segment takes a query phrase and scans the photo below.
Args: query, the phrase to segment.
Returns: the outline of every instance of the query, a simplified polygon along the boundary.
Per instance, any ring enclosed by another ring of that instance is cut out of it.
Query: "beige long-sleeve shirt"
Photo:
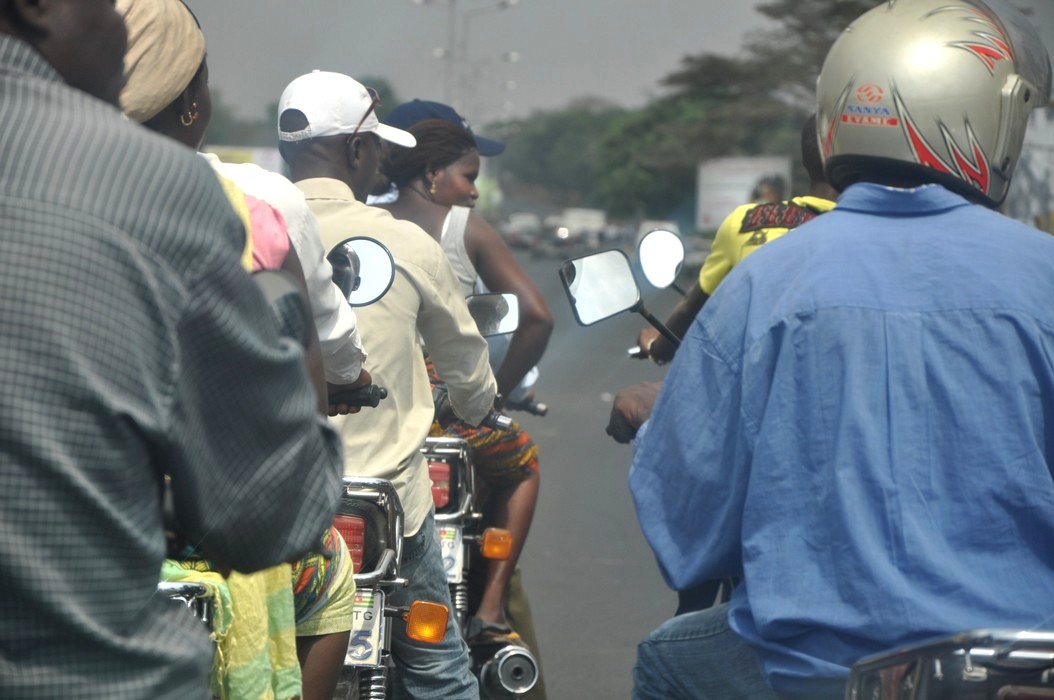
[[[406,535],[415,534],[431,509],[432,496],[426,461],[419,452],[433,419],[434,410],[429,382],[418,337],[419,333],[440,375],[447,382],[451,404],[460,418],[477,425],[491,410],[498,387],[489,366],[488,349],[468,311],[458,281],[438,243],[414,223],[393,218],[389,212],[359,203],[348,186],[337,180],[319,178],[297,182],[319,223],[321,238],[327,251],[352,236],[371,236],[389,248],[395,260],[396,276],[391,288],[377,303],[355,309],[364,346],[370,348],[370,370],[374,383],[388,388],[389,396],[376,408],[364,408],[360,413],[331,419],[342,433],[345,457],[345,474],[386,478],[393,482],[404,508]]]

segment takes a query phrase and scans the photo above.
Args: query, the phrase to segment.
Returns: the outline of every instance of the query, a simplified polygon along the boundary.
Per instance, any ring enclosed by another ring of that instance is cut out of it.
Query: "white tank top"
[[[440,240],[441,246],[450,262],[465,295],[484,293],[489,291],[480,279],[465,247],[465,232],[468,218],[471,210],[467,207],[452,206],[445,220]],[[504,359],[511,341],[511,334],[486,337],[490,350],[490,360],[493,371],[497,371]],[[535,366],[527,374],[509,398],[513,400],[522,400],[528,390],[535,382],[539,374]]]
[[[444,222],[440,240],[441,246],[456,274],[464,295],[468,296],[477,292],[478,274],[467,252],[465,244],[465,233],[468,218],[471,210],[467,207],[457,206],[452,206]]]

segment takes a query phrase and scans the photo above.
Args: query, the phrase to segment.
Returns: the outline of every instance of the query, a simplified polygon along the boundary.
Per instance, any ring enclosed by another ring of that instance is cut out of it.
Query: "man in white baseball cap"
[[[490,368],[486,341],[480,336],[466,306],[457,278],[438,242],[412,222],[394,219],[388,211],[363,204],[377,179],[384,140],[412,148],[416,143],[411,133],[379,123],[375,111],[379,101],[375,93],[346,75],[317,71],[296,78],[282,94],[279,105],[280,152],[290,168],[290,174],[318,220],[323,243],[328,251],[352,236],[370,236],[390,248],[396,264],[396,277],[387,293],[375,303],[356,309],[363,343],[371,348],[371,374],[375,383],[387,388],[390,396],[375,409],[331,419],[341,432],[345,454],[345,474],[377,477],[392,480],[404,509],[405,539],[400,573],[410,584],[392,593],[390,603],[401,607],[416,599],[450,604],[449,591],[433,517],[431,487],[426,460],[419,450],[428,434],[435,411],[419,335],[440,375],[447,379],[451,404],[459,417],[476,426],[492,411],[497,385]],[[392,652],[399,669],[398,680],[409,696],[475,700],[480,694],[470,669],[468,651],[451,615],[444,641],[432,646],[409,639],[401,622],[394,622]]]
[[[406,147],[416,146],[415,136],[406,131],[381,123],[375,113],[380,100],[376,91],[343,74],[319,70],[315,70],[292,81],[284,90],[279,102],[279,115],[290,109],[294,109],[303,113],[307,120],[307,127],[288,132],[279,127],[279,140],[285,142],[295,142],[328,136],[362,133],[374,133],[384,140]]]

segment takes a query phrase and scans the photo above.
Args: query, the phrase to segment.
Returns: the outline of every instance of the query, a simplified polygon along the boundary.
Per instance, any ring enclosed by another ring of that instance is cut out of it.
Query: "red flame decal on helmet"
[[[952,43],[949,46],[966,50],[982,61],[993,75],[997,64],[1003,61],[1015,62],[1015,58],[1013,49],[1010,41],[1002,27],[995,18],[978,8],[965,8],[961,6],[950,6],[935,10],[934,14],[941,12],[960,12],[965,14],[964,20],[973,23],[983,25],[984,29],[973,32],[974,40]]]
[[[825,160],[829,157],[833,149],[833,142],[840,123],[838,116],[844,112],[854,86],[852,82],[847,85],[838,99],[834,109],[831,114],[831,118],[827,124],[822,145],[822,155]]]
[[[982,60],[990,72],[994,74],[996,65],[1002,61],[1013,61],[1013,55],[1008,45],[996,38],[979,33],[977,35],[988,39],[991,43],[987,45],[979,43],[963,43],[953,44],[953,46],[967,50]]]
[[[970,156],[958,146],[949,130],[942,124],[938,125],[947,148],[953,159],[953,163],[946,162],[927,141],[903,103],[899,94],[894,93],[895,103],[903,121],[905,134],[918,163],[944,174],[956,177],[987,194],[991,183],[991,166],[970,124],[966,122]]]
[[[922,135],[914,120],[905,107],[899,93],[894,93],[896,106],[901,116],[904,130],[917,162],[922,165],[936,170],[942,173],[950,175],[954,174],[952,167],[943,161]]]
[[[987,194],[991,183],[991,167],[970,124],[967,121],[966,128],[972,153],[972,158],[968,156],[959,148],[946,128],[941,124],[942,133],[947,146],[953,157],[958,170],[963,179]]]

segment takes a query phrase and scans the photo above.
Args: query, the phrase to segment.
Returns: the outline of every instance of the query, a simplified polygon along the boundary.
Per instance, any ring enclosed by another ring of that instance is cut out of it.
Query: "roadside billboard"
[[[700,164],[698,172],[696,229],[700,231],[714,231],[735,207],[760,199],[759,186],[768,181],[782,182],[785,190],[778,198],[783,199],[791,192],[792,161],[788,156],[774,157],[733,157],[708,160]]]

